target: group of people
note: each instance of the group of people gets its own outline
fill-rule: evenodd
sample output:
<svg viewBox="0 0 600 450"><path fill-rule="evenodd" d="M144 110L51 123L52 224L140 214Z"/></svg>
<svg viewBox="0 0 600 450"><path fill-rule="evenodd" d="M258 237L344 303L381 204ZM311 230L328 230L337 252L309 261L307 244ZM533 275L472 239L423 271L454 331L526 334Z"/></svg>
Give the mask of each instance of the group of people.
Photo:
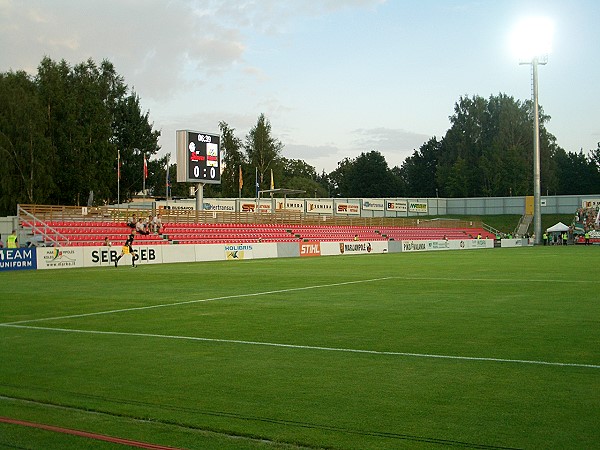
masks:
<svg viewBox="0 0 600 450"><path fill-rule="evenodd" d="M144 235L148 235L151 233L159 234L162 229L162 221L160 213L154 216L150 215L145 219L135 217L137 216L134 214L128 219L127 224L130 228L135 229L136 233Z"/></svg>
<svg viewBox="0 0 600 450"><path fill-rule="evenodd" d="M569 237L569 233L565 231L566 232L556 232L549 234L546 232L542 234L543 245L568 245Z"/></svg>

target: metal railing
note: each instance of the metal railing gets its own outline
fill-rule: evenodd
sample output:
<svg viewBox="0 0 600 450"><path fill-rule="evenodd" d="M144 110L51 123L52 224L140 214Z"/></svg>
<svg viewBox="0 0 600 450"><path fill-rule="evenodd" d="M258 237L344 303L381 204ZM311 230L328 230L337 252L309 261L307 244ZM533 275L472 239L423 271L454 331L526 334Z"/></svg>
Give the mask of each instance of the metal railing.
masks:
<svg viewBox="0 0 600 450"><path fill-rule="evenodd" d="M17 216L19 221L19 225L23 228L29 228L32 232L34 237L41 235L44 243L50 242L55 247L70 245L70 240L47 223L25 209L21 205L17 205ZM35 245L36 241L31 241Z"/></svg>

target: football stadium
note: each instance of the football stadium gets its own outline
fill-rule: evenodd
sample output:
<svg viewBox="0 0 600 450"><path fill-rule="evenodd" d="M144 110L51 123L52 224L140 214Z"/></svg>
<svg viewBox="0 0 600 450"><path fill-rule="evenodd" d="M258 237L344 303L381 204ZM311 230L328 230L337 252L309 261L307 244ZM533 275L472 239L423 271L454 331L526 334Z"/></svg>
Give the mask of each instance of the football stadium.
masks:
<svg viewBox="0 0 600 450"><path fill-rule="evenodd" d="M162 209L162 230L135 238L132 254L125 254L117 268L113 266L129 233L131 210L90 209L19 205L19 238L30 245L3 251L1 318L3 369L0 373L0 445L10 448L211 448L595 448L600 438L600 326L599 282L594 271L599 248L571 235L567 245L531 245L533 239L509 235L480 222L436 219L353 217L336 213L354 208L351 201L330 201L336 211L329 216L276 212L206 212L199 222L195 211ZM134 214L146 216L149 212L139 208Z"/></svg>

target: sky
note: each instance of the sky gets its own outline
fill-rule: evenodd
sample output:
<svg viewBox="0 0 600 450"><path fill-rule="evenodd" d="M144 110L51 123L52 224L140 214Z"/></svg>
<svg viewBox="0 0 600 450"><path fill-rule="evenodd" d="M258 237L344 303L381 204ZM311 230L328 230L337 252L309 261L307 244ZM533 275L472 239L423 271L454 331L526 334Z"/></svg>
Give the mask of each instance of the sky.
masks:
<svg viewBox="0 0 600 450"><path fill-rule="evenodd" d="M272 125L272 135L283 143L283 157L303 160L320 171L332 172L340 161L374 150L383 154L390 167L398 166L431 137L442 138L451 125L449 119L460 97L506 94L522 101L531 98L531 65L521 65L510 42L516 26L525 17L543 17L555 26L547 64L539 67L539 101L544 113L552 118L545 126L567 152L596 150L600 137L600 1L589 0L169 0L0 0L0 72L24 70L34 75L43 56L75 65L91 58L98 63L107 58L130 87L139 95L142 107L161 134L159 156L169 153L175 163L175 131L179 129L219 133L219 121L225 121L242 141L263 112Z"/></svg>

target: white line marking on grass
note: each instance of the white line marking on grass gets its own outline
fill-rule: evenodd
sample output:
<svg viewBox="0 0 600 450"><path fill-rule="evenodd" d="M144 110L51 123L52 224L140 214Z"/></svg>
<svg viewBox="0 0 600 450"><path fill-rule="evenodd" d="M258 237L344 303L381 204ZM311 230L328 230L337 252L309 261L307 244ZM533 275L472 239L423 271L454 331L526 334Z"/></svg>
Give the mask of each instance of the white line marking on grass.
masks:
<svg viewBox="0 0 600 450"><path fill-rule="evenodd" d="M109 314L144 310L168 307L206 302L222 300L234 299L260 296L274 294L292 292L306 290L323 288L365 283L369 283L388 280L396 277L383 277L372 279L358 280L336 283L321 285L316 285L268 291L254 293L240 294L202 299L193 300L170 303L137 307L110 310L88 313L51 317L24 320L0 324L1 325L13 325L45 321L77 318Z"/></svg>
<svg viewBox="0 0 600 450"><path fill-rule="evenodd" d="M186 336L167 335L144 333L90 330L72 329L45 327L11 324L0 324L0 326L23 329L85 334L155 338L219 343L263 346L285 348L336 352L390 356L399 356L438 359L472 361L480 361L539 365L565 367L570 367L600 369L600 365L592 364L568 363L544 361L480 357L428 354L405 352L379 351L373 350L341 348L317 346L300 345L276 343L240 340L209 338Z"/></svg>
<svg viewBox="0 0 600 450"><path fill-rule="evenodd" d="M392 276L378 278L343 282L329 284L308 286L268 291L253 293L241 294L169 303L137 307L109 310L87 313L24 320L4 323L0 323L0 325L7 325L31 323L46 321L78 318L135 311L169 307L214 301L253 297L274 294L349 285L365 283L370 283L388 280L407 280L405 281L417 280L459 282L471 281L472 282L482 282L515 283L519 282L564 283L600 283L600 280L557 280L535 279L522 280L516 279L482 278L457 278L433 277Z"/></svg>

